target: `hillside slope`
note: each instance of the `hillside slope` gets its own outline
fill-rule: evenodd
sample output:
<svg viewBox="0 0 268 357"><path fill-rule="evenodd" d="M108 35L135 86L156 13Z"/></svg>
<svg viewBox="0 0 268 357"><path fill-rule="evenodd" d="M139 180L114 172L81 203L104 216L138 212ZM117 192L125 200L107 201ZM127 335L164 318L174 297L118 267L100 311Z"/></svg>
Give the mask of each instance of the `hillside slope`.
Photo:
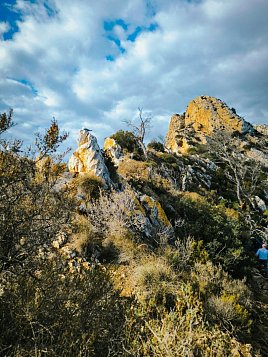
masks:
<svg viewBox="0 0 268 357"><path fill-rule="evenodd" d="M5 356L26 356L47 354L51 356L241 356L265 356L268 350L267 339L267 283L255 257L256 249L267 240L268 191L267 184L267 137L264 131L255 129L220 100L202 95L189 104L185 114L172 116L165 143L154 141L149 143L145 154L139 138L130 132L120 131L105 140L104 150L100 149L94 136L86 129L81 130L79 144L71 158L67 169L54 154L61 138L56 122L49 128L43 137L39 136L39 152L34 160L4 149L0 152L1 208L0 245L1 267L0 276L2 289L1 294L0 351Z"/></svg>

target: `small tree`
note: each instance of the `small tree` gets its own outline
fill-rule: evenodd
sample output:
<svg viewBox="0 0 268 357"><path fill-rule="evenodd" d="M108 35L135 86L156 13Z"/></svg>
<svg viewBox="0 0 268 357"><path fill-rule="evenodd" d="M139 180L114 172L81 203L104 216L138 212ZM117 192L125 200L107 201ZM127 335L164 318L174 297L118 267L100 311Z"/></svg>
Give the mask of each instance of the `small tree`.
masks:
<svg viewBox="0 0 268 357"><path fill-rule="evenodd" d="M50 126L46 131L44 135L39 134L38 132L36 135L35 145L37 149L39 155L38 160L40 160L47 155L55 153L63 141L64 142L68 137L68 133L64 131L64 132L60 133L60 130L57 122L55 118L53 118L53 119Z"/></svg>
<svg viewBox="0 0 268 357"><path fill-rule="evenodd" d="M147 157L147 153L146 148L144 143L144 139L147 132L150 129L151 125L151 120L152 120L151 116L148 116L144 117L143 114L143 109L139 107L138 110L139 123L137 125L133 120L127 119L122 122L125 122L129 128L131 128L132 131L135 136L140 147L145 157L146 159Z"/></svg>
<svg viewBox="0 0 268 357"><path fill-rule="evenodd" d="M8 114L4 112L5 113L0 114L0 135L6 131L13 126L14 126L13 117L13 109L10 109Z"/></svg>

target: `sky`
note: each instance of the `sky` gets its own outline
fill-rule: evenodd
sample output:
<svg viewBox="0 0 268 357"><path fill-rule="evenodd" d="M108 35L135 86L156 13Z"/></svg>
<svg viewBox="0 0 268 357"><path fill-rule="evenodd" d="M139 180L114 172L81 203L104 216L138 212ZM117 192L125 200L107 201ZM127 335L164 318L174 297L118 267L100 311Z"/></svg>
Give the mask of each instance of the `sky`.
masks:
<svg viewBox="0 0 268 357"><path fill-rule="evenodd" d="M123 120L134 120L138 118L138 107L143 108L144 115L152 118L151 129L147 136L147 141L166 134L171 114L184 112L189 101L200 95L209 95L219 98L236 109L237 113L252 123L268 124L268 0L34 0L0 0L0 113L13 108L16 125L9 133L14 137L22 139L27 144L33 141L34 134L48 128L53 117L58 121L60 127L69 133L68 145L75 149L79 129L86 128L92 129L101 146L105 138L120 129L127 130Z"/></svg>

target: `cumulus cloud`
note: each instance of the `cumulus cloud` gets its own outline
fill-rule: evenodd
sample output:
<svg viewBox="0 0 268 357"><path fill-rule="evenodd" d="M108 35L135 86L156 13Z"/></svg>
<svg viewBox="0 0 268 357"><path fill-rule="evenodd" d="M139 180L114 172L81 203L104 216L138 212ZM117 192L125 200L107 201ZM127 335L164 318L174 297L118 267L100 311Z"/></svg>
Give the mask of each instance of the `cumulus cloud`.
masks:
<svg viewBox="0 0 268 357"><path fill-rule="evenodd" d="M266 0L166 0L134 0L130 1L106 0L91 2L84 0L39 0L32 2L18 0L12 7L8 6L10 13L16 14L16 27L5 19L0 21L0 111L13 107L18 124L13 133L29 141L33 133L49 125L50 119L55 116L61 127L70 132L70 144L75 147L74 137L82 126L92 128L100 141L123 126L122 119L134 119L137 115L137 108L141 107L153 117L151 138L166 132L170 117L175 112L183 112L190 100L201 94L207 94L220 98L251 122L267 123L268 113L268 67L268 24L266 18L268 4ZM5 39L5 35L11 28L15 28L11 36Z"/></svg>

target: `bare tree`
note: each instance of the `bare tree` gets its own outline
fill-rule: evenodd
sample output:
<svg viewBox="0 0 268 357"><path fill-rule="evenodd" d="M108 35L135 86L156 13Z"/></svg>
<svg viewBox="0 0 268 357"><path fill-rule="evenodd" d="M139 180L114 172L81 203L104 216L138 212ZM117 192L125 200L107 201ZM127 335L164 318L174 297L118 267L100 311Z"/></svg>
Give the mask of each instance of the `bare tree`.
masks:
<svg viewBox="0 0 268 357"><path fill-rule="evenodd" d="M252 159L247 156L241 140L237 137L232 136L232 134L228 132L217 132L212 136L207 139L207 147L212 156L216 159L216 163L220 164L224 164L225 175L229 181L235 184L236 190L236 196L241 207L248 203L251 208L255 208L252 199L261 181L261 163Z"/></svg>
<svg viewBox="0 0 268 357"><path fill-rule="evenodd" d="M129 119L126 119L122 121L127 124L127 126L131 129L137 140L138 144L143 152L144 155L147 159L147 155L146 148L144 142L144 140L146 133L150 130L151 126L151 120L152 120L151 116L148 116L144 117L143 114L143 109L139 107L138 110L139 123L137 125L133 120Z"/></svg>

